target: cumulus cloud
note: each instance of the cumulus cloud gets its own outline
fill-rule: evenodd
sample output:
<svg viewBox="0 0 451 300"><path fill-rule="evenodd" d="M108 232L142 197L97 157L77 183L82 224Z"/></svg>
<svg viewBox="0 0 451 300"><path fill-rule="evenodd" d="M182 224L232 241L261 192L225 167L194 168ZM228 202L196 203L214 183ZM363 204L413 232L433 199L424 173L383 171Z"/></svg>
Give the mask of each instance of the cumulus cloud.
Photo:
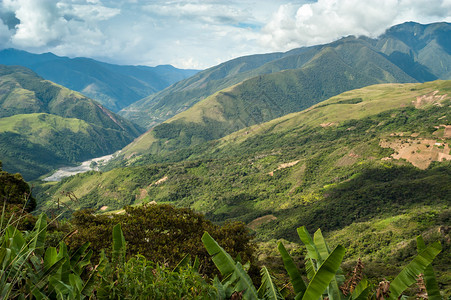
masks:
<svg viewBox="0 0 451 300"><path fill-rule="evenodd" d="M58 39L65 34L64 30L65 26L65 20L59 17L57 8L54 1L48 0L41 1L25 0L3 0L3 7L7 10L13 11L16 17L19 21L15 28L16 29L12 37L13 43L22 46L34 46L39 47Z"/></svg>
<svg viewBox="0 0 451 300"><path fill-rule="evenodd" d="M351 35L363 35L375 37L383 33L385 29L393 25L407 21L428 22L451 20L448 14L451 9L451 0L388 0L372 1L350 0L318 0L317 2L300 5L287 4L281 5L263 29L260 41L263 46L276 50L286 50L296 47L330 42L344 36Z"/></svg>
<svg viewBox="0 0 451 300"><path fill-rule="evenodd" d="M2 4L0 8L2 15L14 15L14 20L17 21L13 29L8 31L10 41L12 46L19 48L40 50L44 48L66 46L80 42L85 42L89 43L94 40L97 42L103 37L98 22L110 19L119 13L119 10L102 6L99 1L91 0L78 1L70 0L61 1L49 0L3 0ZM2 47L6 46L2 43Z"/></svg>

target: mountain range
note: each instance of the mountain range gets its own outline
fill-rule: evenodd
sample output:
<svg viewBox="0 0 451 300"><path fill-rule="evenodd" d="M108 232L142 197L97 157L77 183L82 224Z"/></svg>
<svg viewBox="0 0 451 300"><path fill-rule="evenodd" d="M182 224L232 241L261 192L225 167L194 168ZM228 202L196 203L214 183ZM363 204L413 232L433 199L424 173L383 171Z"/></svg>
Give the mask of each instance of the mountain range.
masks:
<svg viewBox="0 0 451 300"><path fill-rule="evenodd" d="M125 149L122 154L126 157L148 153L156 154L222 137L237 130L307 108L314 104L345 91L379 83L395 83L422 82L437 79L451 79L450 67L451 61L449 37L451 33L451 24L445 23L422 25L415 23L406 23L391 28L378 39L348 37L329 44L297 49L288 52L239 58L201 72L158 93L135 103L118 113L144 126L155 126Z"/></svg>
<svg viewBox="0 0 451 300"><path fill-rule="evenodd" d="M120 114L148 128L164 121L220 90L242 82L247 79L262 75L295 69L301 69L324 54L325 49L331 48L340 53L340 47L347 47L347 43L359 44L356 50L343 55L343 63L348 64L352 60L351 67L363 67L362 73L372 73L373 81L368 83L378 83L374 78L384 82L389 82L395 78L388 78L394 75L402 76L410 82L421 82L439 79L451 79L450 61L451 62L449 33L451 25L447 23L437 23L425 25L409 22L392 27L377 39L348 37L333 43L296 49L283 53L274 53L241 57L221 64L203 71L164 90L141 100L122 110ZM372 54L372 60L367 63L364 51Z"/></svg>
<svg viewBox="0 0 451 300"><path fill-rule="evenodd" d="M112 111L116 112L134 102L161 90L176 82L196 74L197 70L188 70L178 69L170 65L161 65L156 67L116 65L106 63L83 57L75 58L61 57L51 53L35 54L15 49L5 49L0 52L0 64L9 65L20 65L29 68L44 78L73 90L80 92L86 96L96 100Z"/></svg>

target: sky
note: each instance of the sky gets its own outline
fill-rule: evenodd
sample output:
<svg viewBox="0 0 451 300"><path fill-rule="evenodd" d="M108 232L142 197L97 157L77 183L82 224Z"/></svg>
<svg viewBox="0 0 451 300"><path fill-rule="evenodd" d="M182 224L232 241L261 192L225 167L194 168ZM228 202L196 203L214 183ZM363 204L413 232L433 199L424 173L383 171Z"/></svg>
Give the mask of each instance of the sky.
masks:
<svg viewBox="0 0 451 300"><path fill-rule="evenodd" d="M423 23L442 22L451 22L451 0L256 0L145 0L0 0L0 49L14 48L36 53L51 52L61 56L78 57L88 57L116 64L145 65L151 66L170 64L179 68L204 69L240 56L289 50L298 47L327 43L349 35L377 37L391 26L408 21Z"/></svg>

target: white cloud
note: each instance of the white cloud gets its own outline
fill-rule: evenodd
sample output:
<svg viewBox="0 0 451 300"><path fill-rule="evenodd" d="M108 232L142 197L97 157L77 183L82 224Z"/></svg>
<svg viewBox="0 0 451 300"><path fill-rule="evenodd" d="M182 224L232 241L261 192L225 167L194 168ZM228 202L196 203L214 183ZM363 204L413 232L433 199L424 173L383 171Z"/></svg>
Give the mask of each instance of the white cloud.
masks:
<svg viewBox="0 0 451 300"><path fill-rule="evenodd" d="M385 29L393 25L407 21L427 22L450 20L448 14L451 9L451 0L386 0L372 1L350 0L319 0L318 2L300 5L281 5L262 31L261 44L274 50L286 50L296 47L330 42L344 36L351 35L363 35L375 37L383 33Z"/></svg>
<svg viewBox="0 0 451 300"><path fill-rule="evenodd" d="M7 12L13 12L19 23L15 26L15 30L9 31L11 42L14 47L34 50L47 49L60 49L77 48L78 43L85 44L86 47L99 45L105 38L99 25L100 22L107 20L118 14L121 10L102 6L98 1L90 0L80 1L30 0L4 0L1 9Z"/></svg>
<svg viewBox="0 0 451 300"><path fill-rule="evenodd" d="M168 64L186 68L205 68L236 57L251 54L292 49L299 46L325 43L350 34L375 36L381 33L389 26L409 20L423 22L450 20L448 14L451 9L451 0L387 0L373 1L351 0L321 0L314 2L307 0L156 0L149 1L137 0L0 0L0 48L13 47L36 53L49 52L70 57L84 56L120 64L143 64L147 65Z"/></svg>
<svg viewBox="0 0 451 300"><path fill-rule="evenodd" d="M243 10L231 5L206 3L187 3L185 2L157 4L148 5L143 8L149 13L165 18L175 18L179 20L186 20L192 22L198 23L200 22L208 24L232 24L242 22L249 19L249 14L244 11Z"/></svg>
<svg viewBox="0 0 451 300"><path fill-rule="evenodd" d="M39 47L45 45L61 38L65 33L65 20L60 17L55 1L49 0L43 0L39 1L31 0L4 0L3 5L4 8L14 11L16 18L20 20L20 24L16 25L16 30L12 37L12 42L17 45L26 47L28 46Z"/></svg>
<svg viewBox="0 0 451 300"><path fill-rule="evenodd" d="M107 20L119 14L120 10L118 9L106 7L96 3L88 0L87 4L80 4L60 3L56 4L61 11L61 12L68 16L73 16L79 20L90 22L94 22Z"/></svg>

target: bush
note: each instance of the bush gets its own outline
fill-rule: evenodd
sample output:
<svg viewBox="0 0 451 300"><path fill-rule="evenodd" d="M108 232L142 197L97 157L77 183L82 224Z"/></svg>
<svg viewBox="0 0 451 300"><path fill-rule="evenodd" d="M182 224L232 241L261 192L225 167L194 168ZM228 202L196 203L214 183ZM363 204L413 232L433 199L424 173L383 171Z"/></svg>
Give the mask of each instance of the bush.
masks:
<svg viewBox="0 0 451 300"><path fill-rule="evenodd" d="M115 277L115 281L102 280L102 284L98 288L97 295L98 299L199 299L211 299L216 293L215 288L207 283L203 277L190 266L174 271L163 265L153 263L141 255L136 255L127 261L124 265L117 268L118 269L105 268L105 272L101 274L103 280Z"/></svg>
<svg viewBox="0 0 451 300"><path fill-rule="evenodd" d="M174 267L187 254L198 258L201 264L201 272L210 276L216 273L215 267L211 262L208 254L202 245L201 238L205 231L210 232L224 247L230 253L235 257L240 257L245 262L250 261L253 267L255 261L254 254L255 248L251 240L251 236L244 223L235 222L226 224L222 226L215 225L209 221L202 215L185 208L176 208L170 205L155 205L150 204L139 207L126 207L124 214L108 215L94 215L92 210L84 210L75 213L72 222L76 231L68 240L69 248L76 248L87 241L91 242L94 253L94 259L98 259L101 250L105 249L106 253L111 253L111 232L114 225L120 223L127 243L127 258L140 254L150 260L169 267ZM255 266L250 270L256 270Z"/></svg>

